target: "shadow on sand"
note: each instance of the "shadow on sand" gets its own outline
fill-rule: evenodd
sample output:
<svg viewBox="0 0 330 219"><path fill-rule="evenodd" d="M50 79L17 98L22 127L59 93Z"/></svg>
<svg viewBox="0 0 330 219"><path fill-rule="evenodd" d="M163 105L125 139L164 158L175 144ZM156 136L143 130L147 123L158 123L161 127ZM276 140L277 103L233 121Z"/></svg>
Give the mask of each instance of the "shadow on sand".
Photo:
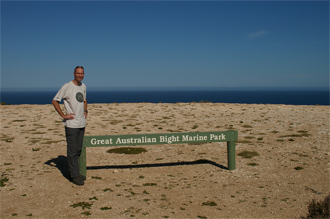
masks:
<svg viewBox="0 0 330 219"><path fill-rule="evenodd" d="M221 169L228 170L228 168L222 165L215 163L215 162L204 159L199 159L201 160L191 161L174 162L166 163L147 164L125 165L115 165L95 166L91 166L87 167L87 170L109 169L123 169L142 168L163 167L169 167L178 166L189 165L210 164L217 167ZM68 170L67 160L66 156L61 155L56 158L54 158L46 162L45 163L45 164L58 168L64 177L70 181L70 174Z"/></svg>
<svg viewBox="0 0 330 219"><path fill-rule="evenodd" d="M68 169L67 158L66 156L60 155L56 158L53 158L44 163L50 166L58 168L62 174L67 180L71 181L71 177Z"/></svg>
<svg viewBox="0 0 330 219"><path fill-rule="evenodd" d="M199 159L201 160L193 161L188 161L176 162L166 163L146 164L126 165L116 165L96 166L91 166L87 167L87 170L106 169L124 169L139 168L143 168L162 167L167 167L178 166L189 165L208 164L210 164L219 168L227 170L228 168L222 165L215 163L215 162L204 159Z"/></svg>

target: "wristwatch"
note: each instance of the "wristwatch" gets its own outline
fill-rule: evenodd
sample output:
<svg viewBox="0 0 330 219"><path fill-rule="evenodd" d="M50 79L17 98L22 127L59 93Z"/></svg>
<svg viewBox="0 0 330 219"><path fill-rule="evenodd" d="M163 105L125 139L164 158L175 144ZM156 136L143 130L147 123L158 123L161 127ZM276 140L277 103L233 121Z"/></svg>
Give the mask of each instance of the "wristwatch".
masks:
<svg viewBox="0 0 330 219"><path fill-rule="evenodd" d="M88 113L88 110L84 110L84 112Z"/></svg>

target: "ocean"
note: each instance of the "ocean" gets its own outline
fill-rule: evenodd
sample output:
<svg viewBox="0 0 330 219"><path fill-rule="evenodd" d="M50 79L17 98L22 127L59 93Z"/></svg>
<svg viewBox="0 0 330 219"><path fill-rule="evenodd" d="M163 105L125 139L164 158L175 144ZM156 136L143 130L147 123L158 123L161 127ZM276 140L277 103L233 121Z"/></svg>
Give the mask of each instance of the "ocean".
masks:
<svg viewBox="0 0 330 219"><path fill-rule="evenodd" d="M87 97L88 103L135 103L140 102L163 103L192 102L234 103L257 104L274 104L297 105L329 105L329 90L245 90L209 90L204 90L125 90L108 90L104 91L100 90L87 90ZM20 104L50 104L57 91L2 91L0 101L2 103L15 105Z"/></svg>

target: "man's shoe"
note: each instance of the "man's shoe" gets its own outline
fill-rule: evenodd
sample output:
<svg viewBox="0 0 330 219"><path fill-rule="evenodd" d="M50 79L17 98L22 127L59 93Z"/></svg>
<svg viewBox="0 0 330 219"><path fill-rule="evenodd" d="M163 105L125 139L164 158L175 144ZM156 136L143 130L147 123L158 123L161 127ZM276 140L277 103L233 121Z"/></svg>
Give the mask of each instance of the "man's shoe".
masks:
<svg viewBox="0 0 330 219"><path fill-rule="evenodd" d="M80 186L84 185L84 181L80 176L78 177L74 177L72 180L73 183L79 186Z"/></svg>
<svg viewBox="0 0 330 219"><path fill-rule="evenodd" d="M78 177L80 177L85 181L86 180L86 176L80 174L80 176Z"/></svg>

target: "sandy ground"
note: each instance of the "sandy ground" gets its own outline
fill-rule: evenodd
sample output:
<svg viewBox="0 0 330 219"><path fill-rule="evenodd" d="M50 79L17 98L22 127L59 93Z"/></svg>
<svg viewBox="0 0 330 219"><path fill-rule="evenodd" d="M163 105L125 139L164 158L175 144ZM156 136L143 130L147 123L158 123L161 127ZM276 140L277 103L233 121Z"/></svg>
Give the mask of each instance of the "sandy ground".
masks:
<svg viewBox="0 0 330 219"><path fill-rule="evenodd" d="M329 175L329 106L304 106L244 104L200 103L153 104L149 103L124 103L120 104L90 104L86 135L138 134L149 133L196 132L238 130L239 140L236 145L236 170L232 171L227 170L227 154L226 143L154 145L144 146L146 153L131 155L106 153L111 147L87 148L87 179L84 186L77 186L70 182L66 161L66 145L63 125L52 105L10 105L0 106L1 116L1 218L296 218L307 215L307 203L313 199L322 200L330 192ZM238 154L243 151L259 152L259 156L244 158Z"/></svg>

